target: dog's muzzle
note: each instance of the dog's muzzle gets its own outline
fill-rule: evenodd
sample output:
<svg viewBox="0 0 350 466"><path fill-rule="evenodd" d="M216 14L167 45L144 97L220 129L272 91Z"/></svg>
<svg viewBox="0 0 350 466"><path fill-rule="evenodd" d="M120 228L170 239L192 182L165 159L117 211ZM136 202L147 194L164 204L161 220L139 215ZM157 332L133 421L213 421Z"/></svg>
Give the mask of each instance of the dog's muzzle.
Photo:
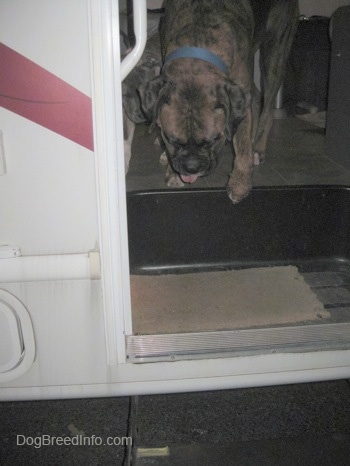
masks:
<svg viewBox="0 0 350 466"><path fill-rule="evenodd" d="M199 155L191 153L179 151L179 152L174 154L171 158L171 163L172 167L180 176L183 182L188 183L194 183L198 177L206 176L210 174L216 167L217 163L216 157L211 154L205 154Z"/></svg>

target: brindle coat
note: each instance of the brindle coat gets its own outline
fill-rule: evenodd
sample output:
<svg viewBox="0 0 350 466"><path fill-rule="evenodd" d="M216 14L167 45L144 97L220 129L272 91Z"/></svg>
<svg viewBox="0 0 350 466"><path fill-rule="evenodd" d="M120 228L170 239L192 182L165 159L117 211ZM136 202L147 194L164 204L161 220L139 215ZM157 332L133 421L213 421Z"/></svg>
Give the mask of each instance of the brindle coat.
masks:
<svg viewBox="0 0 350 466"><path fill-rule="evenodd" d="M159 74L162 63L160 45L160 38L158 32L150 37L147 41L145 49L141 58L134 69L130 73L122 83L123 111L124 147L125 173L128 172L131 155L131 149L135 128L135 124L149 121L142 110L141 97L138 89L145 83L149 81ZM129 53L128 49L125 54Z"/></svg>
<svg viewBox="0 0 350 466"><path fill-rule="evenodd" d="M272 111L275 98L281 84L298 17L298 0L166 0L165 13L161 31L162 59L176 49L188 46L204 48L219 56L229 68L228 76L213 65L198 58L179 58L167 63L164 67L161 75L147 84L142 91L144 111L160 128L167 149L169 161L173 171L167 184L179 185L179 177L186 182L191 182L212 172L217 164L219 154L226 140L232 141L235 153L234 165L227 187L229 198L235 203L244 198L251 190L253 165L263 159L268 135L272 122ZM262 98L253 84L253 60L256 49L260 47L260 59Z"/></svg>

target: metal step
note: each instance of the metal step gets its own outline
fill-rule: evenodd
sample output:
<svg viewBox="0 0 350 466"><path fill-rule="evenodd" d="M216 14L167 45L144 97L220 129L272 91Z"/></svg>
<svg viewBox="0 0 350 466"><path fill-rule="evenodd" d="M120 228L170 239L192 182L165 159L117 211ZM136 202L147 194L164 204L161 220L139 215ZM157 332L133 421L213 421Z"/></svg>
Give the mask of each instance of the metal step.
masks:
<svg viewBox="0 0 350 466"><path fill-rule="evenodd" d="M143 363L164 361L232 357L261 354L308 352L345 349L350 349L350 323L338 323L290 326L282 327L209 332L174 334L140 335L131 335L127 337L127 357L129 362L136 363Z"/></svg>

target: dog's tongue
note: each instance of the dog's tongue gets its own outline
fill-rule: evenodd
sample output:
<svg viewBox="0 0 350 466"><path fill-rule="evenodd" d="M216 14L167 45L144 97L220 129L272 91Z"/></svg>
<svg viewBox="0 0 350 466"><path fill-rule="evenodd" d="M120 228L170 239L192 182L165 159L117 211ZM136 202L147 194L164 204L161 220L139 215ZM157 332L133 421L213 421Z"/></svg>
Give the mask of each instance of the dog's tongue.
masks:
<svg viewBox="0 0 350 466"><path fill-rule="evenodd" d="M181 178L184 183L193 183L198 179L198 175L180 175Z"/></svg>

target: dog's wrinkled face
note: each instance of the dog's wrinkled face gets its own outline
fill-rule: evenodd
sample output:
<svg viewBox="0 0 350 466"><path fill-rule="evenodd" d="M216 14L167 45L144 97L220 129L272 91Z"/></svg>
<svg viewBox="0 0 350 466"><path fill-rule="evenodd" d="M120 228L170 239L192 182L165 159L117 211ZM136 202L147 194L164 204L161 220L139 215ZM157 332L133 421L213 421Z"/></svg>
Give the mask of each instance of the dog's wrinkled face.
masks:
<svg viewBox="0 0 350 466"><path fill-rule="evenodd" d="M145 110L153 121L159 125L163 139L167 149L168 158L173 170L179 174L184 183L194 183L198 177L209 175L216 168L221 150L227 140L231 140L233 134L237 126L244 116L245 110L245 96L238 86L226 79L214 83L209 81L182 80L175 83L160 76L149 83L145 89L143 100Z"/></svg>
<svg viewBox="0 0 350 466"><path fill-rule="evenodd" d="M190 183L194 182L198 177L207 175L215 169L220 151L226 141L225 130L225 112L222 106L218 105L217 98L209 89L204 89L189 83L184 83L178 88L173 88L168 97L159 110L157 121L161 129L162 136L168 152L170 162L174 171L179 174L183 182Z"/></svg>

